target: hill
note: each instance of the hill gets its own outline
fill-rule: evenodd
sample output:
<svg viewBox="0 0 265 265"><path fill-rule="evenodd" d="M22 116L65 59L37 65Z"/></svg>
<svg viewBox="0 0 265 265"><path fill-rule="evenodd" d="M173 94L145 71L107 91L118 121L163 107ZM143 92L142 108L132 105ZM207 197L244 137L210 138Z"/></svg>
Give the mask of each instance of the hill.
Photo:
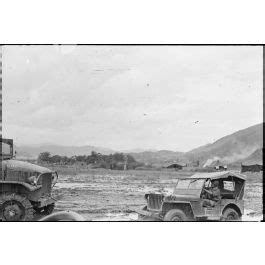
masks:
<svg viewBox="0 0 265 265"><path fill-rule="evenodd" d="M165 150L156 151L152 150L147 151L137 150L128 151L125 153L132 155L137 162L143 163L151 165L160 166L170 163L177 162L191 163L200 160L200 165L204 165L207 160L209 162L219 160L229 164L237 162L245 161L245 159L251 160L260 159L260 151L263 146L263 124L257 124L221 138L213 143L202 146L185 153L181 152ZM92 146L69 146L47 145L40 146L24 146L16 147L17 154L17 158L36 158L42 152L47 151L54 155L68 156L69 157L75 155L89 155L93 151L108 155L117 151L107 148Z"/></svg>
<svg viewBox="0 0 265 265"><path fill-rule="evenodd" d="M242 163L242 164L246 165L250 165L257 164L262 165L263 163L263 150L260 148L255 151L249 156L241 161Z"/></svg>
<svg viewBox="0 0 265 265"><path fill-rule="evenodd" d="M204 163L208 160L219 160L223 161L227 163L232 163L241 160L245 159L258 149L261 149L263 146L263 124L258 124L236 132L230 135L228 135L214 142L214 143L199 147L190 151L185 154L185 157L190 160L197 159Z"/></svg>

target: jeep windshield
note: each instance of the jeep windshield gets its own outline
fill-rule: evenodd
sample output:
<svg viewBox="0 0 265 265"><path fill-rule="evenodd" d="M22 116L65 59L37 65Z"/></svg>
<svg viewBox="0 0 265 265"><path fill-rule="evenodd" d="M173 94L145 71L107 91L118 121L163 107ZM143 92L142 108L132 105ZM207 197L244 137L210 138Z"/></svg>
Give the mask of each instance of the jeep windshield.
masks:
<svg viewBox="0 0 265 265"><path fill-rule="evenodd" d="M176 188L178 190L191 190L195 189L197 190L201 190L204 184L205 180L206 179L179 179Z"/></svg>

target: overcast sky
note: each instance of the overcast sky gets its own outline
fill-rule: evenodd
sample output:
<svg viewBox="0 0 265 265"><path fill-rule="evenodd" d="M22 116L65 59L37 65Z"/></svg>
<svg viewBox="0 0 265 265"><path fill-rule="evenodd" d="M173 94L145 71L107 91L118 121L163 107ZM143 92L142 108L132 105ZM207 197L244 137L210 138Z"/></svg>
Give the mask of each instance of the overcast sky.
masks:
<svg viewBox="0 0 265 265"><path fill-rule="evenodd" d="M4 46L3 51L3 137L14 138L16 145L50 143L65 145L92 145L112 148L116 150L139 149L164 149L185 151L213 141L228 134L263 121L262 95L262 47L220 46L24 46Z"/></svg>

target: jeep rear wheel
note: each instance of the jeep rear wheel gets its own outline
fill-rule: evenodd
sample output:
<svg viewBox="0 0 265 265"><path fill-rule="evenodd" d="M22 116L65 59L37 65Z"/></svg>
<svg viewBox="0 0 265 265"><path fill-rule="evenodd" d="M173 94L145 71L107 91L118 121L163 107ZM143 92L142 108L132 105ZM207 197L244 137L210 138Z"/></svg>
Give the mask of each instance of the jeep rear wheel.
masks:
<svg viewBox="0 0 265 265"><path fill-rule="evenodd" d="M33 219L33 210L32 206L30 202L26 197L16 194L2 194L4 195L0 195L0 221L29 221Z"/></svg>
<svg viewBox="0 0 265 265"><path fill-rule="evenodd" d="M227 208L223 213L221 220L224 221L237 221L241 220L241 218L238 213L237 211L232 208Z"/></svg>
<svg viewBox="0 0 265 265"><path fill-rule="evenodd" d="M187 216L182 210L178 209L173 209L169 211L165 214L164 221L175 221L173 222L182 221L188 221L188 217Z"/></svg>

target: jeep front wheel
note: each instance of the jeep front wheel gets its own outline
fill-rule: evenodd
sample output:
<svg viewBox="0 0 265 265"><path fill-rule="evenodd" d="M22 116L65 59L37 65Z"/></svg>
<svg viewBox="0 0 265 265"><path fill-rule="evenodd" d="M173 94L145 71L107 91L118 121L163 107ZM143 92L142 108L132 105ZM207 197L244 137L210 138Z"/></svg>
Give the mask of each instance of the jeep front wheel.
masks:
<svg viewBox="0 0 265 265"><path fill-rule="evenodd" d="M169 211L165 214L164 221L171 221L175 222L180 221L188 221L188 217L186 215L182 210L178 209L173 209Z"/></svg>
<svg viewBox="0 0 265 265"><path fill-rule="evenodd" d="M32 206L30 202L26 197L16 194L2 194L4 195L0 195L0 221L29 221L33 219L33 210Z"/></svg>
<svg viewBox="0 0 265 265"><path fill-rule="evenodd" d="M241 219L238 213L234 209L230 208L226 209L223 213L221 220L224 221L239 221Z"/></svg>

